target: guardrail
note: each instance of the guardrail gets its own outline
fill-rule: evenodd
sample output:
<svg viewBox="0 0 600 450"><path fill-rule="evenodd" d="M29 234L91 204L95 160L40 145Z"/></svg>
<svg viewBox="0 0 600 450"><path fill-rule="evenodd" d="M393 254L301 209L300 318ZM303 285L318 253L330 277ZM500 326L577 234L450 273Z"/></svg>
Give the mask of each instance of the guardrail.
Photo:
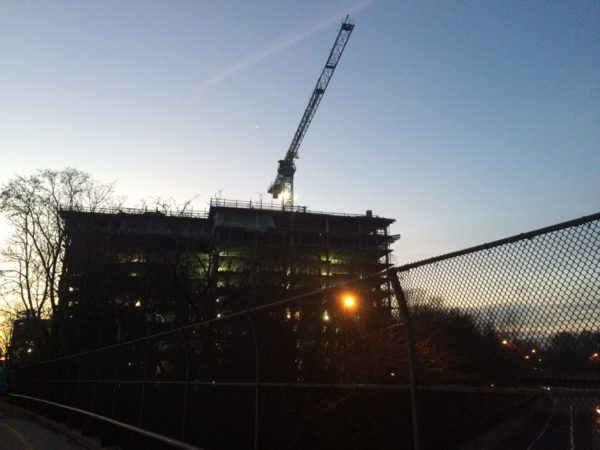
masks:
<svg viewBox="0 0 600 450"><path fill-rule="evenodd" d="M159 209L157 208L154 209L145 207L143 208L138 208L117 206L113 207L96 207L92 208L80 206L73 208L69 208L65 207L60 210L66 212L70 211L103 214L130 214L134 215L151 214L161 215L169 217L203 218L208 218L208 211L186 210L180 211Z"/></svg>
<svg viewBox="0 0 600 450"><path fill-rule="evenodd" d="M275 211L317 214L342 217L366 217L366 214L356 214L333 212L314 211L307 208L306 206L294 205L290 207L277 202L249 201L236 200L217 198L211 198L210 203L210 207L224 207L250 209L257 209ZM380 218L380 216L372 215L369 217Z"/></svg>
<svg viewBox="0 0 600 450"><path fill-rule="evenodd" d="M271 201L268 202L248 200L250 201L216 198L210 198L209 207L224 207L246 209L255 209L285 212L307 213L343 217L362 217L366 214L355 214L334 212L312 211L307 206L295 205L291 207L287 207L279 203ZM78 206L74 208L63 207L62 211L77 211L102 214L116 214L120 213L127 214L159 214L171 217L209 218L210 210L199 211L199 210L188 209L181 211L143 207L139 208L118 206L112 207L99 207L91 208L82 206ZM380 218L380 216L372 215L369 217Z"/></svg>

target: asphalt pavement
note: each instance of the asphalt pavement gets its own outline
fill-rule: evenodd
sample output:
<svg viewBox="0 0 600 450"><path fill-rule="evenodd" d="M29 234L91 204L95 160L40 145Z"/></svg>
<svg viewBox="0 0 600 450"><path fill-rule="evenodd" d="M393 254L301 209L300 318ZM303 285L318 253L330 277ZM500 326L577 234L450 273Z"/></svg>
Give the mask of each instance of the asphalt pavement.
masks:
<svg viewBox="0 0 600 450"><path fill-rule="evenodd" d="M595 407L600 401L588 398L566 397L547 397L537 412L532 415L528 421L520 426L505 441L499 448L533 450L600 450L600 416L595 412Z"/></svg>
<svg viewBox="0 0 600 450"><path fill-rule="evenodd" d="M82 446L63 433L44 427L40 422L19 413L18 409L6 403L5 397L0 400L0 449L5 450L79 450L89 448Z"/></svg>

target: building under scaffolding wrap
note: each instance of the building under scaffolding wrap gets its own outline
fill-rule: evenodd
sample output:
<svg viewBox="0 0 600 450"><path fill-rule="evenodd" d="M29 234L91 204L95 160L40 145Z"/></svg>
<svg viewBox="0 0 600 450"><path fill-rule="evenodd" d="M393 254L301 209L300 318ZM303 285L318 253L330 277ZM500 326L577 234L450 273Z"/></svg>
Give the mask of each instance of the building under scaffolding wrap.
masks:
<svg viewBox="0 0 600 450"><path fill-rule="evenodd" d="M212 199L208 213L175 215L137 210L99 211L62 211L67 239L60 288L59 326L63 352L95 347L138 337L196 321L219 317L254 306L268 303L378 272L390 266L390 245L397 237L389 234L389 227L395 220L375 216L369 211L364 215L349 215L314 212L298 206L285 210L275 205ZM375 283L367 289L370 306L389 314L390 307L385 284Z"/></svg>

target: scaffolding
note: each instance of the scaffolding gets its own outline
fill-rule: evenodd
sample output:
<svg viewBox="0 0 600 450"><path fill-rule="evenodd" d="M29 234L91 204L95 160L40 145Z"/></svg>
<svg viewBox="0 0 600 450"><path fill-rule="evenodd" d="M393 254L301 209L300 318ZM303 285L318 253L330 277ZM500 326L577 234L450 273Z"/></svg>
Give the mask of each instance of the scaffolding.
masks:
<svg viewBox="0 0 600 450"><path fill-rule="evenodd" d="M369 211L364 215L336 214L310 211L297 205L293 212L274 204L213 199L206 214L193 216L134 210L100 211L63 211L67 241L60 287L60 317L67 325L63 328L87 336L98 320L106 322L87 346L104 345L199 320L205 320L283 298L380 272L390 267L390 246L398 237L389 233L389 227L395 220L376 216ZM386 297L386 289L370 294L376 304ZM65 336L65 341L78 344L83 341L77 336Z"/></svg>

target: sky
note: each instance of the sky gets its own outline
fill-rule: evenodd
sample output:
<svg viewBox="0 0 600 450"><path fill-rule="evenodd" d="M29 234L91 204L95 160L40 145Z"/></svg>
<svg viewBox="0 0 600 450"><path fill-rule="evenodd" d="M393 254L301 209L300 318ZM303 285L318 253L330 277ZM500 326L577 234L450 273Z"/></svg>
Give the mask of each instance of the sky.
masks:
<svg viewBox="0 0 600 450"><path fill-rule="evenodd" d="M402 236L394 248L395 262L400 264L487 242L600 211L600 1L400 1L396 0L276 1L67 1L0 0L0 185L16 174L27 175L38 169L75 167L104 182L112 182L132 207L145 198L158 196L183 201L196 197L195 206L203 210L212 196L244 200L268 199L267 188L276 176L277 161L285 155L344 17L349 13L357 24L300 149L295 179L296 203L316 211L373 214L397 219L391 231ZM0 247L8 229L5 222L0 224Z"/></svg>

